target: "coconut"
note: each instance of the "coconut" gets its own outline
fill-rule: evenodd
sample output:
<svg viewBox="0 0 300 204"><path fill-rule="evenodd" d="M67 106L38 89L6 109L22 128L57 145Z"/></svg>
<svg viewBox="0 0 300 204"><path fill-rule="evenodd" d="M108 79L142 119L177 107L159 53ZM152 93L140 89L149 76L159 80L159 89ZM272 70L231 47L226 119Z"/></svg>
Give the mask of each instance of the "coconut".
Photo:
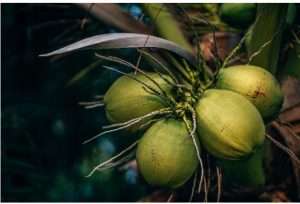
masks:
<svg viewBox="0 0 300 204"><path fill-rule="evenodd" d="M261 146L251 155L247 158L240 160L218 160L217 162L218 164L222 169L225 186L226 185L230 186L239 185L251 187L256 187L261 186L265 184L265 175L263 165L263 155L264 151L263 146Z"/></svg>
<svg viewBox="0 0 300 204"><path fill-rule="evenodd" d="M268 121L275 117L279 112L281 108L283 101L283 95L281 91L280 86L278 82L273 75L264 69L256 66L250 65L238 65L222 69L219 74L216 85L217 88L231 90L241 94L251 101L257 108L260 112L265 121Z"/></svg>
<svg viewBox="0 0 300 204"><path fill-rule="evenodd" d="M191 136L189 134L184 122L174 119L164 119L157 122L146 131L138 145L136 158L139 169L141 173L147 182L152 185L176 188L184 184L193 174L198 164L196 153Z"/></svg>
<svg viewBox="0 0 300 204"><path fill-rule="evenodd" d="M233 160L237 159L241 159L246 157L255 151L256 147L262 144L265 138L265 127L261 116L258 111L252 103L240 94L227 90L207 89L195 106L197 117L197 131L200 138L200 142L207 151L216 157L220 158Z"/></svg>
<svg viewBox="0 0 300 204"><path fill-rule="evenodd" d="M107 117L110 122L115 123L125 122L131 119L143 116L153 111L158 110L167 106L166 100L165 100L158 96L148 92L146 86L141 83L143 83L159 92L159 88L155 85L156 84L144 75L138 73L136 74L132 73L127 76L125 75L116 80L106 93L104 97L104 101L106 114ZM170 93L171 89L170 85L156 73L147 73L147 75L153 79L165 92Z"/></svg>
<svg viewBox="0 0 300 204"><path fill-rule="evenodd" d="M253 21L254 23L256 12L256 4L252 3L225 3L221 5L220 12L220 16L223 21L227 23L231 26L239 28L245 28L249 26Z"/></svg>

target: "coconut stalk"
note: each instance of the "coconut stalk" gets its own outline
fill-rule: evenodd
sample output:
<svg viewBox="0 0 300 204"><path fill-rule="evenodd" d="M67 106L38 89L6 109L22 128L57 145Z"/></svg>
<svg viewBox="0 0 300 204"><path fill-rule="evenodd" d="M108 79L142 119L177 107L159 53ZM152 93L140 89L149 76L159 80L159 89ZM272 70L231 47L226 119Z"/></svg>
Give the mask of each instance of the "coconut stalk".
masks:
<svg viewBox="0 0 300 204"><path fill-rule="evenodd" d="M259 66L264 68L274 74L276 73L281 43L283 30L286 22L285 22L288 4L258 4L256 20L250 37L250 41L248 51L250 58L250 64Z"/></svg>
<svg viewBox="0 0 300 204"><path fill-rule="evenodd" d="M178 44L184 48L190 51L193 51L193 48L185 36L180 26L180 25L172 14L168 6L164 4L143 4L144 11L148 14L151 19L153 24L154 24L156 32L162 37Z"/></svg>

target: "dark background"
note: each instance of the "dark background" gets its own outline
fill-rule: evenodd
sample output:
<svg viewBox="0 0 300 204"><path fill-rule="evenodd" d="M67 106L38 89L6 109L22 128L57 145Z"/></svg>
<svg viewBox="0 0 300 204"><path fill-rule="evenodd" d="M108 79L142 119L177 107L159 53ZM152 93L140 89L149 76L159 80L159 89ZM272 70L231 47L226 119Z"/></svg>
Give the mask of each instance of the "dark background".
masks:
<svg viewBox="0 0 300 204"><path fill-rule="evenodd" d="M69 4L1 4L1 33L2 37L1 44L2 117L1 140L2 166L1 201L135 201L151 191L137 173L136 169L129 167L121 170L117 168L97 173L88 179L84 177L95 166L100 162L119 152L133 142L134 136L118 134L109 135L86 145L80 144L86 139L93 136L101 131L101 126L107 124L104 112L102 108L87 110L79 106L77 102L94 100L94 96L104 94L111 84L119 75L110 71L103 70L100 65L92 70L87 67L96 60L93 52L81 52L63 57L45 58L37 57L42 53L48 52L86 37L98 34L119 31L107 25L103 24L89 16L75 5ZM135 4L123 4L122 8L137 17L141 14L141 9ZM123 50L116 53L130 60L136 58L136 51ZM71 81L81 70L87 70L84 76L76 80Z"/></svg>

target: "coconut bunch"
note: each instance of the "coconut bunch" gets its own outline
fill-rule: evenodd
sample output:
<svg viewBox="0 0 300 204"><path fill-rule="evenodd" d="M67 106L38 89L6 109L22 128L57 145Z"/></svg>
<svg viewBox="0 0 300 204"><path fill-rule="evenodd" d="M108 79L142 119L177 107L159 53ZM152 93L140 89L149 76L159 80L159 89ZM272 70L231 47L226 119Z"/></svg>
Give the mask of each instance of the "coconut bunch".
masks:
<svg viewBox="0 0 300 204"><path fill-rule="evenodd" d="M199 72L186 67L186 72L191 74L189 80L183 80L184 76L178 76L169 69L165 73L154 70L154 72L145 72L132 65L132 69L136 68L135 72L126 73L114 82L103 97L103 101L107 118L112 124L106 128L111 129L105 132L123 130L131 134L138 132L142 135L137 143L136 158L140 172L148 183L152 185L173 188L177 188L183 185L197 170L199 164L203 176L204 166L201 154L201 150L215 158L216 164L224 170L226 181L252 186L263 185L265 180L262 165L263 146L266 134L264 123L276 117L282 105L283 97L278 82L269 72L262 68L249 65L243 65L221 68L216 75L212 75L206 82Z"/></svg>
<svg viewBox="0 0 300 204"><path fill-rule="evenodd" d="M212 167L206 158L210 158L217 172L217 182L220 183L220 171L224 176L224 181L230 185L235 184L249 186L259 186L264 184L265 180L263 165L264 142L266 138L272 138L266 134L265 124L277 117L283 102L283 96L278 82L271 73L260 67L249 65L226 66L230 56L223 63L217 62L219 66L215 73L211 72L203 60L197 58L174 44L152 36L139 34L126 34L128 42L125 47L123 35L112 34L109 39L108 35L95 37L78 42L42 56L48 56L65 53L84 48L98 47L105 48L138 47L145 47L145 39L148 47L156 47L160 41L159 47L174 53L182 59L180 63L173 67L164 66L155 56L145 52L140 52L155 61L160 68L153 67L152 71L147 71L120 58L95 55L102 59L121 64L132 68L132 72L126 73L113 67L102 66L123 75L113 83L101 100L91 106L99 105L104 106L107 119L112 124L102 127L106 130L85 141L87 143L94 140L103 135L121 130L129 134L140 134L139 139L117 155L98 165L90 172L89 177L96 171L114 167L131 159L134 151L139 170L146 182L152 185L175 189L182 186L194 175L193 188L191 198L195 190L196 183L198 182L198 193L203 189L207 195L209 179L206 175L206 171ZM123 40L121 46L118 40Z"/></svg>
<svg viewBox="0 0 300 204"><path fill-rule="evenodd" d="M110 88L104 96L104 102L107 118L114 125L110 127L121 127L130 132L140 131L142 135L137 146L136 158L140 172L148 183L154 185L176 188L184 184L195 172L199 163L203 165L201 157L201 149L216 158L218 165L224 169L230 175L234 168L240 168L239 175L232 175L227 179L248 185L261 185L265 182L262 166L262 150L266 134L264 123L277 116L282 104L283 98L278 82L269 72L259 67L246 65L223 68L215 78L215 82L209 81L207 85L197 81L198 86L194 87L181 84L172 79L172 75L152 72L130 73L119 78Z"/></svg>

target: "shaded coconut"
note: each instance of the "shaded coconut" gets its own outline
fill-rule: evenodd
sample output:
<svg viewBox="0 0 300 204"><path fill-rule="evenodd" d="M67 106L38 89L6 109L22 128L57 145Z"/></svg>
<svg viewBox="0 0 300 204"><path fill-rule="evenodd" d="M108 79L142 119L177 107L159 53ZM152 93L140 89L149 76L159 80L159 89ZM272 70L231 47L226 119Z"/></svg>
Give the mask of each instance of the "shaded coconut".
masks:
<svg viewBox="0 0 300 204"><path fill-rule="evenodd" d="M221 5L220 12L220 16L222 20L230 25L230 26L238 28L245 28L249 26L250 24L254 22L256 14L256 4L252 3L225 3Z"/></svg>

